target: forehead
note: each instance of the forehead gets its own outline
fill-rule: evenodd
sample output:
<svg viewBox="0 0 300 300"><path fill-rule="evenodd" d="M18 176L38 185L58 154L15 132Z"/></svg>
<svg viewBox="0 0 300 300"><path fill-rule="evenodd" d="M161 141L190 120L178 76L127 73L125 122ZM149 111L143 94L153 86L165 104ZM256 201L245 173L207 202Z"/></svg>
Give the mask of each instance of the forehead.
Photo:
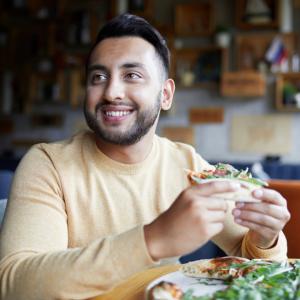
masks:
<svg viewBox="0 0 300 300"><path fill-rule="evenodd" d="M152 44L141 38L137 37L117 37L115 38L109 38L105 39L98 44L94 49L91 55L89 65L98 64L98 63L102 64L106 66L121 65L125 63L132 62L137 62L141 63L145 65L153 65L154 58L158 62L159 60L157 55L155 49Z"/></svg>

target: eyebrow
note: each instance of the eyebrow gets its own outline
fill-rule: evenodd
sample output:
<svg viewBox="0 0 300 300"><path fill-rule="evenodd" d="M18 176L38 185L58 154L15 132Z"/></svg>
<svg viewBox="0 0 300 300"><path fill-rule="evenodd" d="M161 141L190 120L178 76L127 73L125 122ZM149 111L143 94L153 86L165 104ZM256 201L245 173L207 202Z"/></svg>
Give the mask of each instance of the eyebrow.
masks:
<svg viewBox="0 0 300 300"><path fill-rule="evenodd" d="M121 66L121 68L145 68L145 65L141 63L135 62L131 63L126 63Z"/></svg>
<svg viewBox="0 0 300 300"><path fill-rule="evenodd" d="M145 69L145 65L141 63L135 62L128 62L130 63L125 63L120 66L120 68L130 69L135 68L141 68ZM107 72L108 72L108 70L104 65L98 64L95 64L88 66L88 70L87 68L88 73L89 73L96 70L101 70Z"/></svg>
<svg viewBox="0 0 300 300"><path fill-rule="evenodd" d="M96 70L100 70L105 71L107 72L107 68L105 66L98 64L92 64L94 65L89 65L87 69L88 73L89 73Z"/></svg>

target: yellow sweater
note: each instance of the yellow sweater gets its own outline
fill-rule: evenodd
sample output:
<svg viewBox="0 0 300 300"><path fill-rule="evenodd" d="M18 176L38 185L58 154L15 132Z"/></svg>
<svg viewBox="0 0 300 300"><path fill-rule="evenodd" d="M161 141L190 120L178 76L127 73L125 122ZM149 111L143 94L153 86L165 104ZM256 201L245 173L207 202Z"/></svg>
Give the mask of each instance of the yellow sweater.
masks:
<svg viewBox="0 0 300 300"><path fill-rule="evenodd" d="M134 273L157 264L152 260L147 251L143 233L143 225L150 222L169 207L181 191L189 185L184 169L199 170L208 165L190 146L177 143L155 136L151 152L143 162L131 165L117 162L104 155L96 146L94 135L90 132L85 132L65 141L56 143L36 145L25 155L16 172L1 233L0 248L0 299L24 300L43 299L85 299L103 293ZM277 244L273 249L261 250L247 243L246 229L234 223L229 210L224 231L213 239L226 253L251 257L286 258L286 241L282 233Z"/></svg>

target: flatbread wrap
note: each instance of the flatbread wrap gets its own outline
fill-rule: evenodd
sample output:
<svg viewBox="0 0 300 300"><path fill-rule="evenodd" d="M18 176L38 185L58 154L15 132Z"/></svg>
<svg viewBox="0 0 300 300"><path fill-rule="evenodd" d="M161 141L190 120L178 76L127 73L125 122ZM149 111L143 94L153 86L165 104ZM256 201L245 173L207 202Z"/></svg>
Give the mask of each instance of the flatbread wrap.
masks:
<svg viewBox="0 0 300 300"><path fill-rule="evenodd" d="M220 193L213 195L214 197L237 202L260 202L260 200L252 196L252 192L253 190L268 186L267 182L261 180L257 178L254 178L248 168L244 170L238 170L229 164L219 163L212 166L212 168L208 170L204 170L200 172L190 171L188 173L188 178L192 184L202 184L207 182L218 181L235 181L240 183L241 188L236 191L232 192Z"/></svg>

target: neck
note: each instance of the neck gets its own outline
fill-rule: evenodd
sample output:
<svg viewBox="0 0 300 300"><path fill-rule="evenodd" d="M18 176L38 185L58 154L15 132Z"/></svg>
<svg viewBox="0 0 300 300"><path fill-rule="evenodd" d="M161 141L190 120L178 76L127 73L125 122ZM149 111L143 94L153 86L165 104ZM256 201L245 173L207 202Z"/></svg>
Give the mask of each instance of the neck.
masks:
<svg viewBox="0 0 300 300"><path fill-rule="evenodd" d="M126 164L133 164L141 162L147 157L150 152L152 148L155 131L151 129L141 140L136 143L132 145L125 146L112 144L97 138L96 143L98 148L107 156L116 161Z"/></svg>

